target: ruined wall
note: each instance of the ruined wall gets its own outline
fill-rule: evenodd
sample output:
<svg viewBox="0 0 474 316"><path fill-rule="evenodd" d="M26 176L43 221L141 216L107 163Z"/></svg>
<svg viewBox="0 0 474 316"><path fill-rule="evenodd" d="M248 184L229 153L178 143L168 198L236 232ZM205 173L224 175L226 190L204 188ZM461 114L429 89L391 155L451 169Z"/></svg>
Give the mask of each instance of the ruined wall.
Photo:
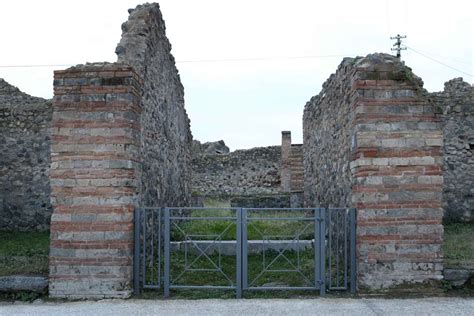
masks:
<svg viewBox="0 0 474 316"><path fill-rule="evenodd" d="M210 154L206 152L195 151L192 161L192 186L194 194L213 196L240 195L267 194L274 194L280 192L280 159L281 153L280 146L271 146L269 147L259 147L246 150L239 150L226 154Z"/></svg>
<svg viewBox="0 0 474 316"><path fill-rule="evenodd" d="M343 60L335 74L331 75L329 79L323 84L323 88L320 94L311 98L304 107L303 124L304 180L304 198L306 207L321 206L343 207L350 205L351 189L351 175L349 166L351 159L351 140L353 136L353 118L354 114L351 110L351 78L349 74L353 68L353 59L348 58Z"/></svg>
<svg viewBox="0 0 474 316"><path fill-rule="evenodd" d="M51 213L49 176L50 158L50 141L49 128L52 112L51 102L44 99L30 96L22 92L0 78L0 230L45 230L49 228Z"/></svg>
<svg viewBox="0 0 474 316"><path fill-rule="evenodd" d="M309 102L305 109L304 127L305 155L305 187L308 203L339 203L357 208L357 246L359 287L372 289L385 288L400 284L441 278L442 262L441 246L443 231L442 223L442 147L443 143L440 117L435 114L435 105L429 102L421 81L406 66L393 56L382 54L373 54L363 58L345 59L336 72L326 83L320 94ZM327 151L332 154L323 155Z"/></svg>
<svg viewBox="0 0 474 316"><path fill-rule="evenodd" d="M448 222L474 222L474 104L474 87L460 78L456 78L445 83L445 87L443 92L432 94L442 112L443 122L443 136L444 140L443 155L444 156L443 167L444 185L443 190L443 204L445 212L444 219Z"/></svg>
<svg viewBox="0 0 474 316"><path fill-rule="evenodd" d="M174 206L187 205L189 199L191 134L189 127L189 120L184 109L183 90L165 34L164 24L157 4L147 4L131 10L130 20L122 25L123 37L116 51L120 62L86 64L55 72L54 89L51 154L52 160L50 177L52 189L51 199L54 209L51 224L50 277L49 294L54 297L81 298L125 297L131 295L133 235L133 211L138 206Z"/></svg>
<svg viewBox="0 0 474 316"><path fill-rule="evenodd" d="M191 151L192 137L190 129L190 123L184 107L184 92L171 50L171 45L165 34L165 26L158 3L140 5L129 11L130 15L128 21L122 25L122 38L116 49L119 62L131 65L143 80L141 106L143 110L140 123L141 133L141 154L143 165L143 175L141 179L141 206L184 206L189 204L191 176Z"/></svg>

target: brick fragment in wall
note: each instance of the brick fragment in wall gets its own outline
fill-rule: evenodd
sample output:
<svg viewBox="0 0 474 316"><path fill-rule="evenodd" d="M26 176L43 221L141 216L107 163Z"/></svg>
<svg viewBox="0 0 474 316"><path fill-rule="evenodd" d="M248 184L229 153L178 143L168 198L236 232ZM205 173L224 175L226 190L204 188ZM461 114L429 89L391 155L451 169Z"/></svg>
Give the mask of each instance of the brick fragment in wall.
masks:
<svg viewBox="0 0 474 316"><path fill-rule="evenodd" d="M359 287L375 289L385 288L404 283L419 282L431 279L441 279L442 261L441 244L443 232L442 223L442 193L443 189L442 156L443 141L440 118L436 114L436 107L422 87L422 82L403 64L393 56L382 54L373 54L362 58L344 59L337 71L326 81L320 94L314 97L306 104L304 118L305 202L307 206L350 206L358 208L357 252Z"/></svg>

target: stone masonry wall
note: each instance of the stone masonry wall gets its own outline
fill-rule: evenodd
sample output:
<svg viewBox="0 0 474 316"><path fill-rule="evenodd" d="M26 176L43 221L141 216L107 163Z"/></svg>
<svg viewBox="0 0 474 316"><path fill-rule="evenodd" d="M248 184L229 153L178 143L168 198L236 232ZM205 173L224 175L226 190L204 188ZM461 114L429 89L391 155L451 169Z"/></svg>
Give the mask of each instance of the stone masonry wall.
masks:
<svg viewBox="0 0 474 316"><path fill-rule="evenodd" d="M304 181L304 193L305 205L309 207L317 206L330 207L342 207L350 205L351 189L351 177L349 165L351 158L351 140L353 133L352 128L353 114L350 105L351 81L348 75L352 65L353 59L344 59L337 71L323 85L323 89L319 95L313 97L305 106L303 118Z"/></svg>
<svg viewBox="0 0 474 316"><path fill-rule="evenodd" d="M217 196L240 195L269 194L275 194L280 192L280 159L281 153L280 146L272 146L268 147L259 147L246 150L239 150L226 154L209 154L205 152L199 152L195 151L192 161L193 174L192 181L193 193L198 195Z"/></svg>
<svg viewBox="0 0 474 316"><path fill-rule="evenodd" d="M357 246L359 287L372 289L385 288L405 283L420 282L433 279L441 279L442 262L441 245L443 232L442 223L442 135L440 118L435 114L435 106L429 102L421 81L406 66L393 56L382 54L373 54L363 58L345 59L336 72L325 84L321 93L306 106L304 123L305 157L305 189L307 193L307 203L345 203L339 206L355 206L358 210L357 221ZM331 145L338 148L333 152L334 158L316 158L316 152L332 151ZM332 172L336 174L331 179L337 183L324 184L328 179L320 176ZM325 120L317 124L319 115L331 116L334 123ZM330 191L336 192L336 198L330 198ZM321 138L333 137L333 142ZM329 104L335 106L334 111L329 108ZM341 187L340 191L334 190L337 185ZM335 113L324 113L324 109Z"/></svg>
<svg viewBox="0 0 474 316"><path fill-rule="evenodd" d="M50 160L50 141L49 128L52 112L51 102L45 99L29 96L0 78L0 230L45 230L49 228L51 213L49 174Z"/></svg>
<svg viewBox="0 0 474 316"><path fill-rule="evenodd" d="M141 154L143 165L143 174L141 178L141 206L188 206L191 190L191 155L192 137L190 129L190 123L184 107L184 92L171 50L171 45L165 34L165 26L158 3L140 5L129 11L130 15L128 21L122 25L122 38L116 49L119 62L132 66L143 80L143 87L141 105L143 111L140 124L141 132Z"/></svg>
<svg viewBox="0 0 474 316"><path fill-rule="evenodd" d="M129 65L97 63L78 66L55 72L53 108L51 158L51 199L54 209L51 221L51 231L49 293L52 297L82 298L127 297L131 291L133 236L133 211L138 202L140 171L140 94L141 88L138 76Z"/></svg>
<svg viewBox="0 0 474 316"><path fill-rule="evenodd" d="M474 222L474 87L460 78L456 78L445 83L445 87L443 92L432 94L443 114L443 131L444 141L443 154L444 158L443 165L444 186L443 189L443 204L445 212L444 217L445 221L450 222Z"/></svg>

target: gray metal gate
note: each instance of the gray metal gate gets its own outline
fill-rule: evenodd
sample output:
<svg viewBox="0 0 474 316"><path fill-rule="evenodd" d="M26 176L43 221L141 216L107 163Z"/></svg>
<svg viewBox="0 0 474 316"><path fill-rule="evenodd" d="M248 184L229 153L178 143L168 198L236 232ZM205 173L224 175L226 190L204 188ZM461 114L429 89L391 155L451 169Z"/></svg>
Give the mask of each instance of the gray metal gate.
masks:
<svg viewBox="0 0 474 316"><path fill-rule="evenodd" d="M187 289L212 289L233 290L239 299L244 291L297 290L319 291L320 295L324 295L326 291L345 290L356 291L355 235L356 223L356 210L343 208L287 208L283 209L267 208L197 208L177 207L157 208L148 207L135 209L134 252L134 290L137 295L141 289L162 289L165 297L169 297L170 290Z"/></svg>

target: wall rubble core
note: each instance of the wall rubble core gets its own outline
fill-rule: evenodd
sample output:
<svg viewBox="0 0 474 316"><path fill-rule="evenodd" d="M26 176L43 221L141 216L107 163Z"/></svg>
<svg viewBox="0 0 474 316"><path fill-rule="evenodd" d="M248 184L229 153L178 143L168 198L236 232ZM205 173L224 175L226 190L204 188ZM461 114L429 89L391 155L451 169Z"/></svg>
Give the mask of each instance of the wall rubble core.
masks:
<svg viewBox="0 0 474 316"><path fill-rule="evenodd" d="M441 121L422 86L421 80L412 74L411 70L394 57L386 54L373 54L363 58L344 59L336 73L329 78L320 94L306 104L304 119L305 172L305 202L317 205L343 205L356 207L358 211L357 247L359 287L372 289L386 288L400 284L441 279L442 261L441 246L443 230L442 223L442 150L443 142Z"/></svg>

